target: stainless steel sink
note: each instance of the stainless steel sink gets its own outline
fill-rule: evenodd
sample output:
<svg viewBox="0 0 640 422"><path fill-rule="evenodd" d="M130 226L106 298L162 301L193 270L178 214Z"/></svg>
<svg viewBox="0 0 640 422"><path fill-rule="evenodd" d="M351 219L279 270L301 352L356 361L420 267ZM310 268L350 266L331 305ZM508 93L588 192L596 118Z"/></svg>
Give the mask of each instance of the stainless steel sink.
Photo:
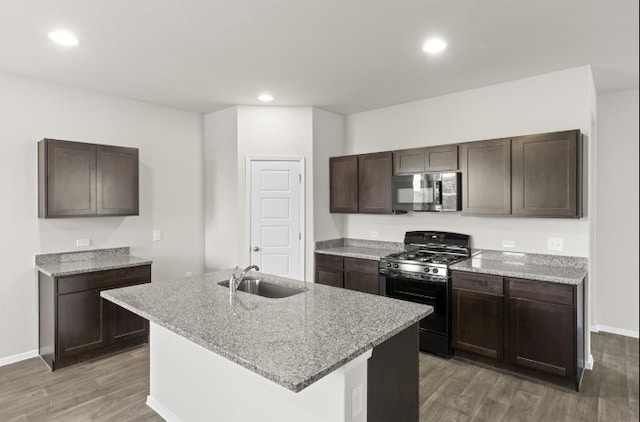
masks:
<svg viewBox="0 0 640 422"><path fill-rule="evenodd" d="M245 277L238 285L237 290L243 291L247 293L253 294L269 298L282 298L292 296L303 292L306 290L281 285L265 281L262 281L256 278L250 277ZM228 280L217 283L220 285L229 288L229 281Z"/></svg>

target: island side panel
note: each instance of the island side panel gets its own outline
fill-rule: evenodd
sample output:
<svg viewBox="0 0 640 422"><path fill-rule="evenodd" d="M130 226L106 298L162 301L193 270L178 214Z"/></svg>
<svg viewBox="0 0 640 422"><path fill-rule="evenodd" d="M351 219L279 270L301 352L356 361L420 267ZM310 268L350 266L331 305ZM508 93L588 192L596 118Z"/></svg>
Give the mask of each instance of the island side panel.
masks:
<svg viewBox="0 0 640 422"><path fill-rule="evenodd" d="M291 421L318 422L367 422L366 388L362 390L361 403L354 406L352 402L354 388L360 386L367 379L367 362L371 352L366 352L345 365L330 373L297 393L267 379L152 322L150 334L150 393L146 404L166 420L173 422L207 422L212 420L276 422Z"/></svg>
<svg viewBox="0 0 640 422"><path fill-rule="evenodd" d="M368 422L386 422L391 421L418 422L419 416L419 369L418 324L416 323L373 349L372 356L368 362L368 395L367 406Z"/></svg>
<svg viewBox="0 0 640 422"><path fill-rule="evenodd" d="M39 355L49 368L53 371L55 357L54 353L55 349L55 298L56 294L55 289L55 280L42 272L38 272L39 319Z"/></svg>

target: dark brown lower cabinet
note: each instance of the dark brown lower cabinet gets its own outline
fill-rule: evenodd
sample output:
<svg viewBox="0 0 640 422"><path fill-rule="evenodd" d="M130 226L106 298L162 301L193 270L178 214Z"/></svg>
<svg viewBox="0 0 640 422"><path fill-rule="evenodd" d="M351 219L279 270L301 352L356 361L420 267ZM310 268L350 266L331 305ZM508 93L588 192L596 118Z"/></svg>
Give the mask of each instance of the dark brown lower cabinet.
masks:
<svg viewBox="0 0 640 422"><path fill-rule="evenodd" d="M379 293L378 284L378 261L353 258L348 258L344 257L345 281L345 288L349 289L377 295Z"/></svg>
<svg viewBox="0 0 640 422"><path fill-rule="evenodd" d="M452 331L452 347L459 350L464 350L491 358L499 359L503 357L504 296L503 291L503 282L502 277L474 275L470 277L469 273L455 272L452 281L452 320L454 324Z"/></svg>
<svg viewBox="0 0 640 422"><path fill-rule="evenodd" d="M371 357L368 361L368 373L367 422L387 422L391 421L418 422L419 418L419 362L418 339L418 325L414 324L373 349Z"/></svg>
<svg viewBox="0 0 640 422"><path fill-rule="evenodd" d="M452 279L452 322L453 326L452 345L457 355L474 358L519 372L548 379L579 390L584 370L585 357L584 350L584 284L572 285L530 280L507 278L460 271L454 271Z"/></svg>
<svg viewBox="0 0 640 422"><path fill-rule="evenodd" d="M315 256L316 263L315 278L316 283L374 294L379 294L378 283L378 261L322 254L317 253Z"/></svg>
<svg viewBox="0 0 640 422"><path fill-rule="evenodd" d="M148 341L148 321L100 297L100 291L107 289L151 282L151 267L148 265L142 266L59 277L51 277L39 272L39 354L48 366L53 370Z"/></svg>

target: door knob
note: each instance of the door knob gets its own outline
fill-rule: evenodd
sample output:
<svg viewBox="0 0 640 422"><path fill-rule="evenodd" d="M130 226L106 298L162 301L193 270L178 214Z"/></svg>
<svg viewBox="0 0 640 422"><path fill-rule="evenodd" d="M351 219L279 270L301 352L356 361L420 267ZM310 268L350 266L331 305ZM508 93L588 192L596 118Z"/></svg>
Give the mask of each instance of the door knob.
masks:
<svg viewBox="0 0 640 422"><path fill-rule="evenodd" d="M251 249L255 252L256 252L260 250L261 249L257 246L255 246Z"/></svg>

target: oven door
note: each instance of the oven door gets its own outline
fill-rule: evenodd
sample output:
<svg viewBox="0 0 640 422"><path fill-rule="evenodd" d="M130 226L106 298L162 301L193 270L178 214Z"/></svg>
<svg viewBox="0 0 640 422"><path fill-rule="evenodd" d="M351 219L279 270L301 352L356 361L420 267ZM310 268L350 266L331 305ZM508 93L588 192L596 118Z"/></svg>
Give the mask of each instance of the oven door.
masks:
<svg viewBox="0 0 640 422"><path fill-rule="evenodd" d="M422 331L426 331L441 335L448 336L448 328L449 324L448 311L448 283L441 281L414 280L406 278L402 278L386 275L386 296L398 299L429 305L434 308L434 312L420 321L419 326Z"/></svg>

